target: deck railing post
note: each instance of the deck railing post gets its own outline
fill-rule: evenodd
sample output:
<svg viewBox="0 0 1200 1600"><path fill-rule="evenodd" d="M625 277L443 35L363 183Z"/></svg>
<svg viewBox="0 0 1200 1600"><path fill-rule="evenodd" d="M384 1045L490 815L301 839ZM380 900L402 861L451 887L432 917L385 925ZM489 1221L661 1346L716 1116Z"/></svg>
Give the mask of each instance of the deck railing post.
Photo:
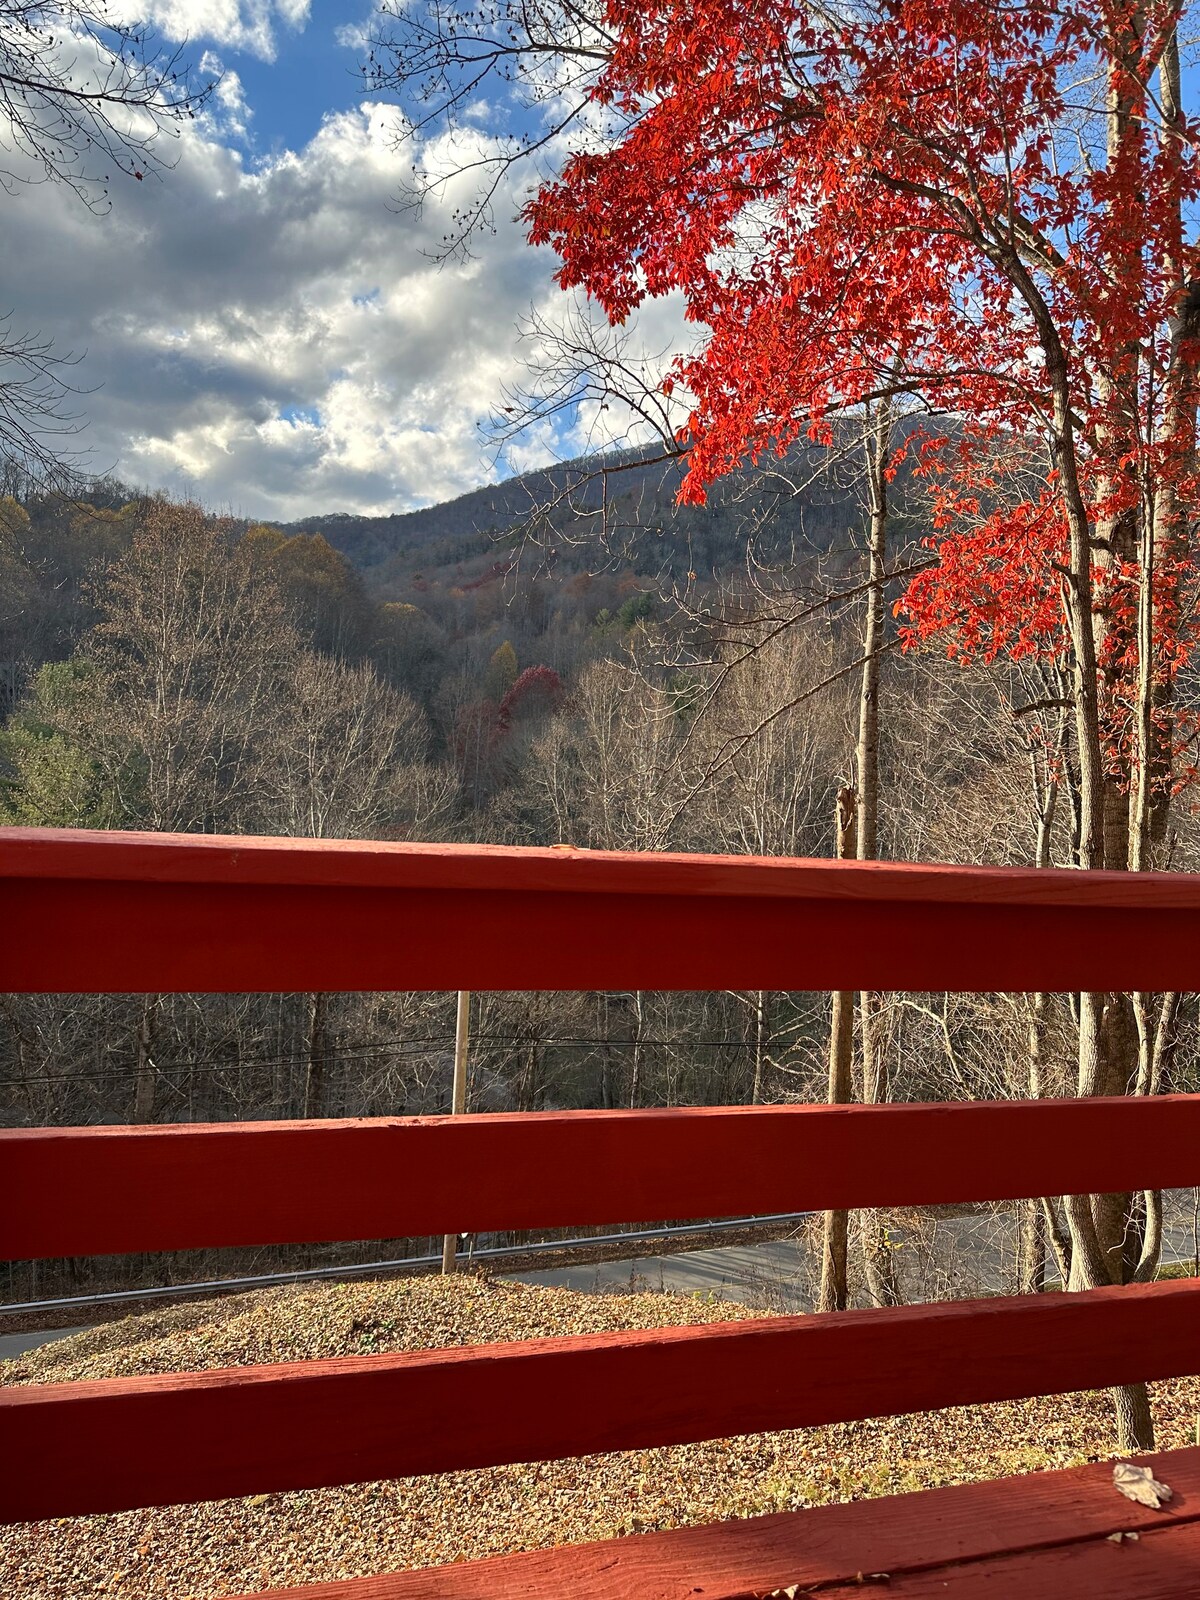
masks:
<svg viewBox="0 0 1200 1600"><path fill-rule="evenodd" d="M469 1028L470 991L458 991L451 1114L456 1116L465 1113L467 1101L467 1063ZM455 1233L448 1233L444 1237L442 1270L444 1274L454 1272L458 1237Z"/></svg>

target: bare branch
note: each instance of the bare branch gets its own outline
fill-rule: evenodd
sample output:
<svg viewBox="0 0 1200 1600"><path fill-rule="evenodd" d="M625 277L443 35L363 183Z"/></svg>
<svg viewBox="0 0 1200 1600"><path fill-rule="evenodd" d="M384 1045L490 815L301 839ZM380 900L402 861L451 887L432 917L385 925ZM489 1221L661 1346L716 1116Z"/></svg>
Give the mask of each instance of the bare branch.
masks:
<svg viewBox="0 0 1200 1600"><path fill-rule="evenodd" d="M139 180L172 164L160 151L161 137L172 137L204 107L216 85L213 80L193 86L180 49L163 49L150 27L118 21L110 12L108 0L0 0L0 151L10 155L0 170L0 185L10 191L23 184L63 182L94 211L107 209L110 177L115 170Z"/></svg>

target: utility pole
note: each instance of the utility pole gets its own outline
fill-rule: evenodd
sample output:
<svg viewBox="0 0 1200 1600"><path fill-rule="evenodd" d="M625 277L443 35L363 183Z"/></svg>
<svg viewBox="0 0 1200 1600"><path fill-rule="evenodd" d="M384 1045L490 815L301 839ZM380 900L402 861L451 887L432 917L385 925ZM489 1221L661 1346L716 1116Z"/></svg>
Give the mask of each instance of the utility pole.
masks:
<svg viewBox="0 0 1200 1600"><path fill-rule="evenodd" d="M470 991L458 991L451 1115L465 1114L467 1101L467 1065L470 998ZM458 1236L452 1232L444 1236L442 1272L446 1274L454 1272Z"/></svg>

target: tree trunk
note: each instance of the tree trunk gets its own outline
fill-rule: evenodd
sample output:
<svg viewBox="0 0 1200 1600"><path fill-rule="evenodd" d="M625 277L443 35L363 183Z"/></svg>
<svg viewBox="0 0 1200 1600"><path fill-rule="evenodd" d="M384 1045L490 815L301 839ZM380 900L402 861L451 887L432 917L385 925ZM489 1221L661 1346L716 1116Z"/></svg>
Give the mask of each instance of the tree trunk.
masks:
<svg viewBox="0 0 1200 1600"><path fill-rule="evenodd" d="M765 992L760 990L755 993L754 1015L755 1027L755 1046L753 1078L751 1092L751 1105L762 1104L765 1056L766 1028Z"/></svg>
<svg viewBox="0 0 1200 1600"><path fill-rule="evenodd" d="M1008 262L1010 279L1027 304L1036 326L1052 401L1053 454L1067 527L1069 559L1063 587L1072 645L1079 831L1078 865L1087 871L1105 866L1105 777L1100 728L1099 673L1092 571L1095 554L1088 505L1080 481L1070 377L1065 352L1054 318L1029 274L1014 255ZM1093 1288L1111 1280L1090 1196L1069 1196L1063 1202L1071 1239L1071 1289ZM1085 1098L1104 1092L1105 1064L1102 1051L1105 995L1085 992L1079 996L1078 1095ZM1134 1418L1140 1409L1132 1403L1122 1405L1121 1415Z"/></svg>
<svg viewBox="0 0 1200 1600"><path fill-rule="evenodd" d="M310 1003L310 1019L307 1060L302 1114L304 1119L316 1119L323 1115L325 1100L325 1082L327 1050L326 1024L328 996L324 993L312 993Z"/></svg>
<svg viewBox="0 0 1200 1600"><path fill-rule="evenodd" d="M1046 1223L1041 1199L1020 1201L1021 1224L1018 1245L1018 1293L1044 1293L1046 1273ZM1031 1099L1040 1099L1044 1093L1043 1070L1045 1029L1046 993L1033 995L1028 1032L1028 1086ZM1048 835L1045 829L1039 829L1038 850L1038 866L1045 866L1048 861Z"/></svg>
<svg viewBox="0 0 1200 1600"><path fill-rule="evenodd" d="M856 763L857 789L857 828L856 851L859 860L874 860L878 852L878 779L880 656L884 631L884 587L886 571L888 518L887 473L892 422L891 405L882 402L875 413L867 441L867 472L870 516L868 538L868 595L863 641L863 663L860 686Z"/></svg>
<svg viewBox="0 0 1200 1600"><path fill-rule="evenodd" d="M864 1272L873 1303L880 1306L899 1305L902 1299L887 1227L879 1211L872 1209L862 1212L861 1226ZM888 1101L890 1090L890 1077L886 1054L879 1044L877 996L865 990L860 995L860 1023L863 1057L863 1099L865 1104L882 1104Z"/></svg>
<svg viewBox="0 0 1200 1600"><path fill-rule="evenodd" d="M1100 581L1095 619L1108 699L1133 706L1134 751L1124 798L1110 775L1104 784L1104 851L1099 864L1086 859L1079 864L1143 870L1149 865L1152 779L1159 739L1154 727L1154 579L1156 528L1163 486L1144 479L1138 504L1097 526L1098 546L1093 553L1098 570L1113 569L1108 582ZM1145 1059L1145 996L1081 996L1080 1094L1129 1093ZM1129 1195L1074 1197L1067 1206L1073 1241L1071 1288L1087 1288L1133 1276L1140 1266L1127 1260L1128 1225L1134 1212ZM1144 19L1131 10L1110 69L1108 97L1108 151L1110 166L1118 164L1128 143L1144 136L1128 98L1140 64ZM1139 350L1133 346L1121 368L1108 377L1113 417L1105 444L1112 461L1127 457L1135 434ZM1153 1450L1154 1432L1146 1386L1137 1383L1112 1390L1120 1449ZM1160 136L1168 176L1180 157L1178 41L1170 39L1160 69ZM1163 424L1174 433L1181 419L1177 412L1181 375L1180 324L1176 318L1162 414ZM1182 193L1176 172L1173 194L1163 193L1168 214L1178 223L1168 240L1166 266L1182 284ZM1129 587L1119 568L1137 562L1136 627L1132 631L1117 604ZM1162 1213L1153 1197L1146 1206L1146 1230L1140 1254L1157 1253L1156 1227ZM1077 590L1084 570L1072 540L1072 587ZM1136 679L1130 681L1130 657L1138 660ZM1078 643L1084 630L1072 625Z"/></svg>
<svg viewBox="0 0 1200 1600"><path fill-rule="evenodd" d="M1070 1280L1071 1258L1071 1241L1070 1234L1053 1198L1045 1197L1041 1202L1045 1226L1044 1234L1053 1249L1061 1286L1066 1287Z"/></svg>
<svg viewBox="0 0 1200 1600"><path fill-rule="evenodd" d="M884 593L889 509L887 472L892 428L892 408L886 401L877 406L867 438L867 476L870 515L868 541L869 585L864 637L856 758L857 788L857 859L874 860L878 853L880 653L884 642ZM894 1305L901 1300L887 1231L877 1211L867 1210L860 1220L865 1272L869 1290L877 1305ZM865 991L858 998L863 1070L863 1098L866 1103L884 1103L889 1098L890 1078L886 1056L878 1043L877 996Z"/></svg>
<svg viewBox="0 0 1200 1600"><path fill-rule="evenodd" d="M629 1105L630 1109L637 1109L642 1095L643 1059L643 1039L645 1031L643 991L634 991L631 996L633 1007L634 1025L630 1082Z"/></svg>
<svg viewBox="0 0 1200 1600"><path fill-rule="evenodd" d="M600 1094L602 1109L614 1109L613 1085L616 1080L613 1061L609 1022L609 998L607 994L597 995L597 1021L598 1035L603 1041L600 1053Z"/></svg>
<svg viewBox="0 0 1200 1600"><path fill-rule="evenodd" d="M1046 1273L1046 1245L1045 1222L1041 1200L1033 1199L1021 1201L1021 1227L1018 1246L1018 1292L1022 1294L1039 1294L1045 1291Z"/></svg>
<svg viewBox="0 0 1200 1600"><path fill-rule="evenodd" d="M1174 562L1186 549L1188 512L1176 485L1175 471L1195 466L1196 410L1192 368L1194 347L1184 302L1189 288L1183 233L1183 152L1186 135L1182 117L1180 53L1177 32L1173 31L1162 56L1159 72L1160 145L1165 158L1162 200L1166 218L1163 265L1177 297L1168 319L1169 352L1157 433L1168 467L1142 496L1137 605L1137 677L1134 704L1134 763L1129 782L1126 866L1136 872L1153 867L1152 849L1166 834L1172 787L1171 719L1172 687L1169 673L1158 684L1155 638L1156 603L1174 604L1175 593L1155 594L1160 582L1175 587ZM1137 1032L1136 1093L1160 1093L1164 1063L1174 1049L1180 996L1164 993L1155 1019L1149 994L1123 997ZM1122 1254L1122 1276L1137 1282L1149 1282L1157 1271L1162 1243L1162 1194L1148 1191L1141 1199L1141 1235L1136 1252L1127 1247ZM1121 1449L1151 1450L1154 1446L1154 1432L1146 1385L1140 1384L1112 1390ZM1123 1093L1131 1088L1128 1062Z"/></svg>
<svg viewBox="0 0 1200 1600"><path fill-rule="evenodd" d="M849 1104L853 1097L853 1050L854 994L848 990L832 994L827 1098L829 1104ZM846 1310L848 1303L848 1211L841 1210L824 1213L822 1263L817 1305L819 1311ZM856 852L856 820L857 798L853 788L843 786L838 792L836 816L836 855L838 859L852 858Z"/></svg>
<svg viewBox="0 0 1200 1600"><path fill-rule="evenodd" d="M451 1114L456 1116L466 1113L468 1093L468 1064L470 991L459 991L457 995L455 1045L453 1072ZM451 1273L455 1270L458 1236L453 1233L444 1235L442 1273Z"/></svg>
<svg viewBox="0 0 1200 1600"><path fill-rule="evenodd" d="M1047 1255L1047 1219L1045 1201L1036 1198L1020 1201L1020 1231L1018 1241L1018 1293L1039 1294L1045 1291ZM1028 1028L1028 1092L1031 1099L1041 1099L1045 1092L1044 1071L1047 995L1041 991L1032 996ZM1050 866L1052 833L1059 792L1058 778L1052 773L1044 789L1038 782L1035 769L1035 783L1038 789L1038 814L1034 864L1040 869ZM1052 1237L1052 1241L1062 1248L1064 1261L1069 1251L1069 1241ZM1063 1282L1067 1282L1068 1272L1063 1270Z"/></svg>
<svg viewBox="0 0 1200 1600"><path fill-rule="evenodd" d="M155 996L145 1001L136 1032L136 1054L134 1122L139 1125L152 1123L155 1117L157 1072L153 1059L154 1025L158 1002Z"/></svg>
<svg viewBox="0 0 1200 1600"><path fill-rule="evenodd" d="M1130 1453L1142 1453L1154 1450L1154 1427L1147 1386L1144 1382L1114 1388L1110 1391L1117 1423L1118 1449Z"/></svg>

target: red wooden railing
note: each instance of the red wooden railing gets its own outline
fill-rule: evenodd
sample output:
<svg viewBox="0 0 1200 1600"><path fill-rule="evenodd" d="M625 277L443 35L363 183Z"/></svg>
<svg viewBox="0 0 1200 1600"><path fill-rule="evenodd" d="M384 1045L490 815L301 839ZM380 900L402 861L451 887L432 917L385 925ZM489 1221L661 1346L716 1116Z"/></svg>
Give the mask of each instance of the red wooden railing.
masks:
<svg viewBox="0 0 1200 1600"><path fill-rule="evenodd" d="M0 959L7 989L49 992L265 991L492 988L1046 989L1200 987L1200 880L1187 877L614 855L572 851L199 838L0 830ZM1077 1294L980 1301L8 1390L0 1394L0 1459L21 1467L0 1479L0 1512L11 1521L559 1457L1177 1376L1200 1371L1200 1282L1189 1280ZM862 1107L766 1107L143 1128L0 1131L0 1258L376 1238L852 1206L908 1205L1192 1185L1200 1183L1200 1095L1155 1099Z"/></svg>

